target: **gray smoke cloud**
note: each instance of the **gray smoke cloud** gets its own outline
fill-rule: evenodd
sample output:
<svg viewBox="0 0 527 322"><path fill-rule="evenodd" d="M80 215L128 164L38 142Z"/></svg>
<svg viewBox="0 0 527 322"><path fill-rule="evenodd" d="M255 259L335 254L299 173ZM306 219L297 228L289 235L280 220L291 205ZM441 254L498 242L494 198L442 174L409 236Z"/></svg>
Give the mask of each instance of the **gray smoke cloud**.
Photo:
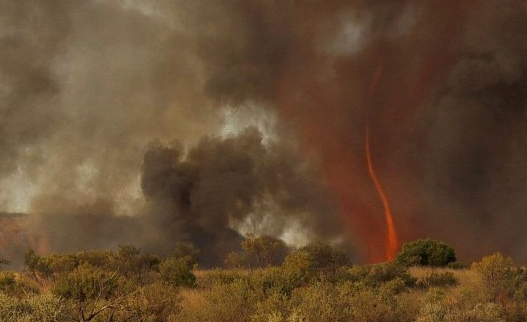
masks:
<svg viewBox="0 0 527 322"><path fill-rule="evenodd" d="M440 232L444 238L455 240L461 245L464 241L477 249L466 252L476 255L491 251L505 252L521 260L525 260L525 213L527 206L525 199L527 176L526 122L525 113L527 105L526 76L527 31L526 6L520 1L489 1L473 8L468 14L465 28L456 51L457 56L432 105L425 111L426 123L421 125L418 130L424 139L424 147L421 151L421 174L435 209L430 209L429 224L434 227L443 217L453 229Z"/></svg>
<svg viewBox="0 0 527 322"><path fill-rule="evenodd" d="M224 259L227 251L235 249L240 245L240 236L234 228L250 219L256 222L263 222L263 217L269 216L271 224L260 227L260 231L269 235L282 236L287 228L287 222L293 220L300 223L310 237L335 236L338 232L333 211L324 199L315 182L309 180L312 175L300 166L303 162L282 145L263 145L260 132L254 128L249 128L237 136L225 139L215 138L205 138L195 147L185 153L181 145L177 144L168 147L157 143L151 144L144 158L141 186L147 200L146 215L148 228L152 233L143 235L150 237L146 243L156 250L168 252L175 241L183 239L192 242L204 250L204 258L220 261ZM325 218L312 214L326 214Z"/></svg>
<svg viewBox="0 0 527 322"><path fill-rule="evenodd" d="M364 154L364 126L371 126L373 163L392 203L395 223L402 241L428 236L451 242L467 260L498 249L523 260L527 178L525 61L527 47L526 7L521 0L491 1L472 3L421 1L278 1L269 0L181 1L90 0L79 3L68 1L5 0L0 3L0 210L32 212L29 228L47 251L70 251L86 248L105 248L135 240L142 248L166 254L177 240L191 241L202 247L209 263L219 262L224 253L236 247L243 230L306 240L346 241L357 260L382 260L385 232L381 205L368 176ZM259 126L265 118L276 117L276 124L264 129ZM230 112L242 115L236 124L224 116ZM243 128L256 124L259 130ZM236 134L224 135L230 127ZM377 84L371 81L379 73Z"/></svg>

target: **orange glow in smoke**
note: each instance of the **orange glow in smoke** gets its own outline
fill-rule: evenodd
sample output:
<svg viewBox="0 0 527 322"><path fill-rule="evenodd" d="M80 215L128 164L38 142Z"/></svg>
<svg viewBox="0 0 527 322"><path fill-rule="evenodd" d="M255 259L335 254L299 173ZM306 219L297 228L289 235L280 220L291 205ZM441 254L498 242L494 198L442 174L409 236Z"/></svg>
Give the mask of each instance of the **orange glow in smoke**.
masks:
<svg viewBox="0 0 527 322"><path fill-rule="evenodd" d="M388 157L397 153L398 147L413 138L413 129L420 124L418 110L432 100L437 85L445 82L451 66L455 63L458 52L454 49L474 2L422 0L423 6L412 27L396 41L389 35L374 37L358 51L335 60L332 66L335 73L331 77L327 75L328 57L318 55L316 51L304 51L302 46L295 51L289 64L285 65L276 88L277 105L281 118L297 132L301 150L316 166L327 193L340 217L348 239L352 241L358 260L373 263L389 260L397 250L399 240L411 240L419 237L423 228L420 222L412 219L418 217L425 203L418 185L413 184L412 164L395 162L391 168L390 187L394 187L389 196L392 203L388 205L388 200L374 170L381 171L381 164L376 158L377 151ZM312 44L313 33L299 33L299 43ZM295 18L315 26L319 20L306 18L306 12L299 12ZM396 232L389 205L406 215L397 218ZM367 142L363 141L365 113L372 117L368 124ZM376 194L380 196L386 216L375 215L379 207ZM366 143L370 170L365 169L364 147ZM373 182L377 187L376 193L363 188ZM384 136L382 141L375 136L389 129L389 135ZM388 185L387 180L381 177L383 184ZM366 111L363 106L369 106L370 112Z"/></svg>
<svg viewBox="0 0 527 322"><path fill-rule="evenodd" d="M387 236L386 255L388 260L392 261L394 258L398 248L398 239L393 220L393 217L390 208L389 201L382 185L374 170L371 153L370 144L369 124L367 122L365 137L365 149L369 175L383 204L384 211L387 228ZM373 78L368 90L368 98L372 98L374 94L382 74L382 66L379 66Z"/></svg>

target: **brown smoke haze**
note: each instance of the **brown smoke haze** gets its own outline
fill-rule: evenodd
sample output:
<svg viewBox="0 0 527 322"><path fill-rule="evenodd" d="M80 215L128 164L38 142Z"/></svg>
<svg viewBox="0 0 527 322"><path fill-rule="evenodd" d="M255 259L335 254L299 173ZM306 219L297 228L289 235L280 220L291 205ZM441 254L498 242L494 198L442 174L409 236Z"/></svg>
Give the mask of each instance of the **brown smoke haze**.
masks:
<svg viewBox="0 0 527 322"><path fill-rule="evenodd" d="M218 1L196 0L99 0L73 1L1 0L0 11L0 212L26 212L28 216L1 214L0 254L14 258L30 244L42 253L113 247L131 243L143 249L166 255L178 241L191 241L201 248L205 266L220 263L228 252L237 248L244 231L275 236L295 245L317 240L344 245L356 261L376 262L386 260L387 231L382 204L369 177L365 151L365 126L369 124L371 159L389 200L400 241L430 236L451 243L464 261L498 250L527 262L527 72L527 5L521 0L434 1L430 0L373 1L359 0L232 0Z"/></svg>

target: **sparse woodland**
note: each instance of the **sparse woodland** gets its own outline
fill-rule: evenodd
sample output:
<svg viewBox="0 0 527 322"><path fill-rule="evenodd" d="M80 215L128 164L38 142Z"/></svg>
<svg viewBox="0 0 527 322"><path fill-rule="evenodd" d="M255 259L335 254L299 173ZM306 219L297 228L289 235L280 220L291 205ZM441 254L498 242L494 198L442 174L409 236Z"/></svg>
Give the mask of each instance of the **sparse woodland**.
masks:
<svg viewBox="0 0 527 322"><path fill-rule="evenodd" d="M287 252L283 244L271 238L248 235L242 244L242 252L230 254L225 260L228 267L206 270L199 270L199 250L189 244L178 244L171 255L165 258L143 253L133 246L122 246L116 251L87 251L74 254L55 254L43 257L28 248L23 271L0 270L0 321L18 322L107 321L155 322L168 321L197 322L373 322L411 322L470 322L527 321L527 271L499 253L485 257L469 266L457 263L454 250L446 244L428 239L404 245L394 262L370 265L352 265L342 251L328 245L313 244Z"/></svg>

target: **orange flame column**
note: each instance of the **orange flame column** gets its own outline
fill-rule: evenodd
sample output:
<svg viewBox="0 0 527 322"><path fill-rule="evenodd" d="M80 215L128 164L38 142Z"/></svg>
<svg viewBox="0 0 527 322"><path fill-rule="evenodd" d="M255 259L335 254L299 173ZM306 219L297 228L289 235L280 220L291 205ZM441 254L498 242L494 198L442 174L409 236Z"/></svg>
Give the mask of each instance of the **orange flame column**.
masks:
<svg viewBox="0 0 527 322"><path fill-rule="evenodd" d="M372 159L370 145L370 137L369 122L367 121L365 132L365 149L369 175L375 187L381 201L382 201L387 229L387 236L386 255L388 260L392 261L394 258L398 248L399 243L390 207L388 198L380 181L374 169ZM368 89L368 97L371 98L374 94L382 73L382 65L377 70Z"/></svg>

